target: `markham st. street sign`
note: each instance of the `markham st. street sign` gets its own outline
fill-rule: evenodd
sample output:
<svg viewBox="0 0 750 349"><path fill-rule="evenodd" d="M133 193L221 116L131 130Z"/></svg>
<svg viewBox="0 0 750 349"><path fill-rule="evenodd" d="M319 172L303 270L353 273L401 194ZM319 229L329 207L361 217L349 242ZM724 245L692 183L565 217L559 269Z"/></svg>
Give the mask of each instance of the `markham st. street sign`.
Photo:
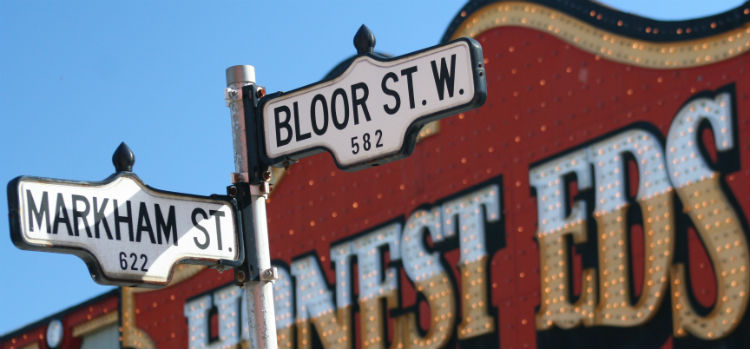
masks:
<svg viewBox="0 0 750 349"><path fill-rule="evenodd" d="M414 148L416 136L425 123L481 106L486 98L486 86L481 46L473 39L465 38L398 57L386 58L373 54L374 36L362 25L354 40L359 54L340 76L286 93L270 94L260 101L263 135L262 147L267 163L274 164L291 161L325 150L331 153L338 167L349 171L381 164L408 156Z"/></svg>
<svg viewBox="0 0 750 349"><path fill-rule="evenodd" d="M114 161L124 163L128 168L119 168L117 173L101 182L79 182L31 177L17 177L8 184L11 233L12 240L21 249L74 253L85 260L94 279L103 284L160 286L168 283L174 263L183 261L204 264L232 263L241 257L235 218L235 209L228 200L167 192L149 188L132 172L132 162L118 160L133 157L123 142L115 154Z"/></svg>

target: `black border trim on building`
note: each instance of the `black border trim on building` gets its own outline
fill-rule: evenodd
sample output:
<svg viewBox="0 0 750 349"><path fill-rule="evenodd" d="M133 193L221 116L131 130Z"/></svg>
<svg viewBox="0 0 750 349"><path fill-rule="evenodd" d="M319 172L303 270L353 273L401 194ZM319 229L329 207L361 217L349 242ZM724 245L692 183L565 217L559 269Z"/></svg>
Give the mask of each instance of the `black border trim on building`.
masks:
<svg viewBox="0 0 750 349"><path fill-rule="evenodd" d="M636 39L654 42L671 42L693 40L708 37L736 29L750 22L750 1L746 1L741 5L733 9L714 15L690 20L668 21L661 21L647 18L617 10L592 1L574 0L526 0L525 2L549 7L576 18L592 26L611 32ZM450 23L440 41L441 43L448 42L459 27L471 14L488 5L512 1L519 2L519 0L471 0L462 7Z"/></svg>

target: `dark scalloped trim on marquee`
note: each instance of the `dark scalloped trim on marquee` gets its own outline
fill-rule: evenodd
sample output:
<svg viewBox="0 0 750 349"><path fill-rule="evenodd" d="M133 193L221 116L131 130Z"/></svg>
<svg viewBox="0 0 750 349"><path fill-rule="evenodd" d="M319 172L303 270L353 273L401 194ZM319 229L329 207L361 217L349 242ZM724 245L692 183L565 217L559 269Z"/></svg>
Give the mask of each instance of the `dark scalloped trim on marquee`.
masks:
<svg viewBox="0 0 750 349"><path fill-rule="evenodd" d="M716 15L684 21L659 21L619 11L602 5L598 3L580 0L525 0L531 4L537 4L551 8L578 19L597 28L628 37L654 42L672 42L698 39L708 37L742 27L750 21L750 0L733 9ZM450 23L441 39L441 43L449 41L465 19L478 10L488 5L509 2L505 0L471 0L462 8Z"/></svg>

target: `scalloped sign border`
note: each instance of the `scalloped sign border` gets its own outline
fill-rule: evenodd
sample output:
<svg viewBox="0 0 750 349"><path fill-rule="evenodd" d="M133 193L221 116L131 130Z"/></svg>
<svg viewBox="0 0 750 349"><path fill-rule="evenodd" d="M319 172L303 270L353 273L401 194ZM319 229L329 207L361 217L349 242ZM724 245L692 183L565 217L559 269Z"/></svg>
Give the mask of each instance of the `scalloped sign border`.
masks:
<svg viewBox="0 0 750 349"><path fill-rule="evenodd" d="M163 286L169 282L174 266L181 261L202 264L234 263L241 258L235 208L229 200L175 193L153 189L143 184L134 173L123 172L114 175L101 182L80 182L32 177L17 177L8 184L9 213L12 242L21 249L75 254L85 261L95 281L102 284L149 286Z"/></svg>
<svg viewBox="0 0 750 349"><path fill-rule="evenodd" d="M262 141L267 164L274 164L296 160L325 150L331 153L338 167L345 170L355 170L382 164L408 156L413 149L421 126L429 122L481 106L486 98L486 84L481 46L474 39L462 38L446 44L429 48L399 57L386 59L372 54L363 54L357 57L342 74L330 80L319 82L290 92L269 95L261 101L262 127Z"/></svg>

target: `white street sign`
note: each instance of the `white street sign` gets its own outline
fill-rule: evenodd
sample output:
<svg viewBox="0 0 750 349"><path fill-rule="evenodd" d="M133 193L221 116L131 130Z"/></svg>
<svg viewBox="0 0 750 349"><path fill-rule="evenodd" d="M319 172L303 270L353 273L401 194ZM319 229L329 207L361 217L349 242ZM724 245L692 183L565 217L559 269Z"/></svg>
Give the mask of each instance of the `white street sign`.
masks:
<svg viewBox="0 0 750 349"><path fill-rule="evenodd" d="M225 200L159 191L146 186L133 173L121 172L100 183L75 182L29 177L17 177L8 186L12 240L17 246L24 249L72 253L84 258L96 282L123 285L164 285L169 281L174 264L184 261L202 264L218 264L220 260L237 261L241 257L234 208L229 201Z"/></svg>
<svg viewBox="0 0 750 349"><path fill-rule="evenodd" d="M474 39L463 38L450 43L392 59L387 59L369 54L358 55L343 73L331 80L318 83L284 94L268 95L261 103L264 154L268 163L275 164L289 160L295 160L325 149L332 154L337 165L344 169L357 169L380 164L407 156L413 149L417 133L424 123L480 106L486 97L486 85L481 47Z"/></svg>

